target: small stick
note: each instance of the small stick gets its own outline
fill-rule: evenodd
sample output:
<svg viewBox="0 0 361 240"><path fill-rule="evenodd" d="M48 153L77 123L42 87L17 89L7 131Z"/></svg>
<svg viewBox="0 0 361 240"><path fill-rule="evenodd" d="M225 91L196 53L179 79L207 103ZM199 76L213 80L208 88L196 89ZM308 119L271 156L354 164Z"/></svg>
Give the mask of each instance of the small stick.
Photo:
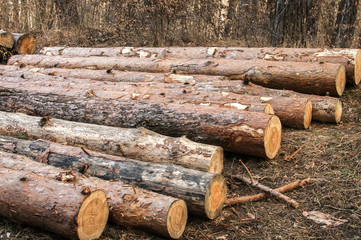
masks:
<svg viewBox="0 0 361 240"><path fill-rule="evenodd" d="M303 145L291 155L290 156L286 156L285 155L284 160L289 161L300 151L303 149L304 145Z"/></svg>
<svg viewBox="0 0 361 240"><path fill-rule="evenodd" d="M252 181L252 182L256 182L255 181L252 175L247 167L240 158L239 162L241 162L241 163L249 175Z"/></svg>
<svg viewBox="0 0 361 240"><path fill-rule="evenodd" d="M256 187L274 196L279 199L284 201L294 208L298 208L299 204L299 203L283 194L272 189L268 187L263 185L256 182L251 182L253 181L249 179L242 176L236 175L235 178L240 180L254 187Z"/></svg>
<svg viewBox="0 0 361 240"><path fill-rule="evenodd" d="M263 198L267 197L267 194L265 193L255 194L257 195L248 196L238 197L227 199L225 203L230 206L231 205L232 205L249 202L262 200ZM273 190L274 191L281 193L287 192L292 190L296 188L305 186L307 184L311 183L311 178L309 178L302 180L298 180L294 182L281 187Z"/></svg>

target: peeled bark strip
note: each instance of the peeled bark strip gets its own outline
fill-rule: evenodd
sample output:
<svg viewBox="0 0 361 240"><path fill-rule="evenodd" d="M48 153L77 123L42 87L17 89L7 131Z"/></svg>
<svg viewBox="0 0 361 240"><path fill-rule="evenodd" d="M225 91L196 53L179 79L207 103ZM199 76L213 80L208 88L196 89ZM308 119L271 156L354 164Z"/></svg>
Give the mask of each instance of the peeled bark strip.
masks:
<svg viewBox="0 0 361 240"><path fill-rule="evenodd" d="M168 137L143 128L120 128L84 123L67 121L51 118L49 124L41 124L44 119L40 117L30 116L20 113L14 113L0 112L0 134L17 137L25 137L28 139L45 139L70 145L88 148L110 154L156 163L172 163L186 167L216 173L221 173L223 168L223 149L220 147L194 142L184 137L178 138Z"/></svg>
<svg viewBox="0 0 361 240"><path fill-rule="evenodd" d="M223 81L220 82L199 83L191 87L201 91L219 91L230 92L238 94L244 94L256 96L259 96L267 102L271 104L276 114L279 115L280 119L284 121L285 118L280 115L283 111L289 111L293 109L289 107L284 110L280 109L279 106L287 106L287 104L282 104L286 98L310 99L312 103L312 119L320 122L331 123L338 123L341 121L342 113L342 102L337 98L325 96L320 96L300 93L289 90L280 90L267 88L250 83L246 84L242 81ZM288 106L292 106L291 102ZM288 126L286 122L284 126Z"/></svg>
<svg viewBox="0 0 361 240"><path fill-rule="evenodd" d="M207 59L211 58L222 59L245 60L253 60L257 59L275 61L304 62L312 62L317 63L321 62L342 64L346 66L347 83L353 85L358 85L361 80L361 50L357 49L345 49L337 48L333 49L315 48L244 48L232 47L228 48L218 47L179 47L157 48L135 48L131 47L115 48L61 48L61 51L57 51L57 47L42 48L41 54L58 55L77 57L100 56L116 56L148 58L172 58Z"/></svg>
<svg viewBox="0 0 361 240"><path fill-rule="evenodd" d="M227 150L254 156L274 158L280 146L281 134L281 123L278 117L256 112L240 111L235 109L183 104L168 104L152 102L120 100L116 99L105 99L94 97L94 92L89 92L87 97L76 96L68 89L61 89L51 86L41 88L32 86L28 83L21 85L16 82L7 81L3 78L0 84L0 111L20 111L34 115L51 116L67 120L121 127L145 127L156 132L169 136L186 136L194 141L220 146Z"/></svg>
<svg viewBox="0 0 361 240"><path fill-rule="evenodd" d="M224 178L220 175L183 168L172 164L154 164L102 154L81 149L82 148L71 147L53 143L49 143L38 141L19 140L10 138L2 137L0 140L0 145L1 149L6 149L9 145L13 145L16 153L21 154L41 162L60 168L78 171L82 169L86 164L88 167L85 173L107 180L112 180L121 181L163 194L168 195L185 200L191 213L201 215L213 219L220 215L226 196L226 184Z"/></svg>
<svg viewBox="0 0 361 240"><path fill-rule="evenodd" d="M343 65L327 63L322 64L316 63L308 63L282 62L259 60L254 60L250 61L246 60L204 59L146 59L130 58L108 57L89 57L85 58L77 57L68 58L60 56L53 56L39 55L25 56L17 55L10 58L8 64L13 65L30 65L38 67L82 68L95 69L109 69L135 71L192 74L223 75L233 79L246 79L265 86L284 89L289 89L301 92L324 95L328 94L336 96L341 96L344 90L346 77L345 72L345 68Z"/></svg>
<svg viewBox="0 0 361 240"><path fill-rule="evenodd" d="M14 39L12 34L8 32L1 30L0 31L0 46L10 49L13 47L14 43Z"/></svg>
<svg viewBox="0 0 361 240"><path fill-rule="evenodd" d="M165 236L177 239L183 234L187 220L187 208L185 202L176 198L159 194L120 182L111 182L92 177L87 177L75 172L66 172L62 169L40 163L23 156L0 151L0 163L2 167L22 171L27 171L52 179L59 179L60 176L66 179L75 179L75 182L71 182L70 185L81 186L81 190L88 186L91 189L101 189L107 194L110 210L109 217L112 222L127 227L135 227ZM34 153L42 150L40 141L38 145L31 145L28 150L25 145L18 143L17 145L23 152L27 150ZM11 139L1 138L4 143L3 147L11 151L11 146L13 142Z"/></svg>
<svg viewBox="0 0 361 240"><path fill-rule="evenodd" d="M15 33L13 34L14 38L14 45L13 47L18 54L34 54L36 49L36 42L37 40L35 36L31 34Z"/></svg>
<svg viewBox="0 0 361 240"><path fill-rule="evenodd" d="M74 239L95 239L99 238L105 228L109 213L109 207L107 201L107 197L103 191L98 190L91 192L88 196L81 193L83 188L80 186L69 183L65 183L55 180L40 176L24 169L21 171L13 170L0 167L0 213L3 217L29 225L47 230L67 238ZM1 157L2 162L5 159Z"/></svg>

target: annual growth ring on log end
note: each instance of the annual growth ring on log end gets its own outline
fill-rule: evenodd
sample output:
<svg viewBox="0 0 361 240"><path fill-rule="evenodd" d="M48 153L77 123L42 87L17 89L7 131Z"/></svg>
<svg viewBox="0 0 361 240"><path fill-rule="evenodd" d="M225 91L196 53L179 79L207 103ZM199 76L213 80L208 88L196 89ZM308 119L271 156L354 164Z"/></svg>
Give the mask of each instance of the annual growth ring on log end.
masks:
<svg viewBox="0 0 361 240"><path fill-rule="evenodd" d="M177 239L181 237L185 229L188 217L187 208L185 201L181 200L177 200L175 201L174 201L169 210L167 217L167 224L166 222L168 232L171 238Z"/></svg>
<svg viewBox="0 0 361 240"><path fill-rule="evenodd" d="M361 50L358 50L356 55L355 62L355 72L354 70L355 78L355 84L358 85L360 83L361 79Z"/></svg>
<svg viewBox="0 0 361 240"><path fill-rule="evenodd" d="M273 159L276 155L280 147L282 131L282 127L280 119L276 116L272 116L268 122L267 127L265 131L264 138L264 144L266 156L270 159Z"/></svg>
<svg viewBox="0 0 361 240"><path fill-rule="evenodd" d="M216 174L214 176L209 183L205 196L205 205L204 203L206 215L210 219L214 219L221 214L225 201L226 201L227 189L224 177L222 175Z"/></svg>

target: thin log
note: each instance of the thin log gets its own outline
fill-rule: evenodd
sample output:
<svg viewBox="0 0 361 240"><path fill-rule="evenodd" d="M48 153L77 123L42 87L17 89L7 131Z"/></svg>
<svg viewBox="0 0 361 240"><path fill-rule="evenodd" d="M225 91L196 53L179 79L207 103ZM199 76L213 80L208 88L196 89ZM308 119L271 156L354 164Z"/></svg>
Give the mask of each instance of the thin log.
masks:
<svg viewBox="0 0 361 240"><path fill-rule="evenodd" d="M12 34L6 31L0 30L0 46L4 47L8 49L11 49L13 47L14 43L14 39Z"/></svg>
<svg viewBox="0 0 361 240"><path fill-rule="evenodd" d="M299 203L292 199L275 190L261 184L257 182L253 182L253 181L247 178L240 175L235 175L237 176L233 176L233 177L246 183L261 190L266 192L280 200L284 201L285 202L291 206L298 209Z"/></svg>
<svg viewBox="0 0 361 240"><path fill-rule="evenodd" d="M223 168L223 149L220 147L194 142L184 137L176 138L168 137L143 128L121 128L68 121L52 118L48 124L43 124L43 117L30 116L20 113L13 113L1 112L0 117L0 134L5 135L30 139L45 139L65 144L81 147L89 148L96 151L101 151L110 154L135 159L156 163L172 163L186 167L214 173L221 173Z"/></svg>
<svg viewBox="0 0 361 240"><path fill-rule="evenodd" d="M225 204L230 206L231 205L239 204L244 203L257 201L261 200L270 195L266 193L260 193L255 195L249 196L238 197L227 199L225 203ZM311 183L311 178L309 178L302 180L298 180L292 183L286 185L282 187L272 190L280 193L284 193L290 191L299 187L303 187L307 184Z"/></svg>
<svg viewBox="0 0 361 240"><path fill-rule="evenodd" d="M176 198L159 194L120 182L111 182L92 177L86 177L76 172L66 172L62 169L40 163L23 156L0 151L0 160L1 166L8 169L12 169L20 171L28 171L40 175L49 179L62 179L70 181L68 185L73 185L81 189L91 188L89 190L97 189L101 189L107 194L110 211L110 220L114 223L127 227L140 228L167 237L178 239L184 231L187 220L187 210L185 202ZM68 203L73 196L62 199ZM52 221L59 219L56 215ZM39 203L43 204L40 200ZM32 151L36 151L34 148Z"/></svg>
<svg viewBox="0 0 361 240"><path fill-rule="evenodd" d="M82 194L82 186L70 183L66 183L40 176L24 169L20 171L8 169L0 166L0 215L14 221L20 222L32 226L44 229L70 239L95 239L99 238L105 228L109 213L109 207L107 201L107 197L103 191L99 190L94 190L88 195ZM1 160L4 160L2 156Z"/></svg>
<svg viewBox="0 0 361 240"><path fill-rule="evenodd" d="M70 170L79 171L87 164L86 173L107 180L122 181L128 184L134 185L163 194L181 199L187 203L190 213L208 217L209 219L213 219L220 215L226 196L226 184L224 179L221 175L203 172L180 167L172 164L154 164L103 154L85 149L61 145L49 142L23 140L6 137L2 137L0 140L1 149L5 149L10 145L16 146L14 152L24 155L38 161L57 167Z"/></svg>
<svg viewBox="0 0 361 240"><path fill-rule="evenodd" d="M187 104L171 104L137 101L131 102L127 100L98 98L91 90L86 92L86 98L76 93L70 88L64 89L56 86L56 82L40 88L28 81L22 83L14 82L10 79L1 78L0 87L0 111L22 111L29 114L45 116L49 115L66 120L84 122L121 127L145 127L156 132L172 137L186 136L191 140L219 146L226 150L254 156L274 158L279 150L281 137L281 122L277 116L257 112L241 111L237 109L225 108Z"/></svg>
<svg viewBox="0 0 361 240"><path fill-rule="evenodd" d="M323 63L325 64L311 63L281 62L261 60L249 60L201 59L147 59L110 57L89 57L85 58L77 57L68 58L60 56L32 55L33 56L19 55L9 58L9 64L14 65L30 65L38 67L48 67L71 68L106 69L151 72L158 72L188 74L222 75L227 76L231 79L246 79L261 85L277 88L285 89L289 89L301 92L315 94L341 96L344 90L346 77L345 72L345 67L339 64Z"/></svg>
<svg viewBox="0 0 361 240"><path fill-rule="evenodd" d="M318 48L246 48L232 47L228 48L220 47L178 47L156 48L136 48L130 47L108 48L79 48L65 47L61 48L53 47L49 47L41 49L40 54L57 55L77 57L102 56L107 56L112 57L117 56L147 58L164 58L213 59L253 60L258 59L272 61L308 62L321 63L334 63L346 65L347 83L351 85L358 85L361 80L361 50L357 49L348 49L336 48L332 49Z"/></svg>

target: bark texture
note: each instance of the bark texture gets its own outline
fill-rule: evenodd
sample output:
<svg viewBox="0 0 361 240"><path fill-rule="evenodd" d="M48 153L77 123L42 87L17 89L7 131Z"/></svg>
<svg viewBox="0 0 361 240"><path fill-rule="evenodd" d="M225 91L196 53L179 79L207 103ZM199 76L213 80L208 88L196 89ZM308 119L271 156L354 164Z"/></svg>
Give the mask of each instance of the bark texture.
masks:
<svg viewBox="0 0 361 240"><path fill-rule="evenodd" d="M48 142L21 140L4 137L0 139L0 145L1 149L5 149L10 145L14 146L16 153L25 155L33 159L57 167L77 171L81 171L87 165L86 173L107 180L123 181L130 184L185 200L191 213L201 215L213 219L221 214L226 196L226 183L221 175L203 172L184 168L171 164L152 164L93 152L79 148L71 147ZM210 207L211 203L215 203Z"/></svg>
<svg viewBox="0 0 361 240"><path fill-rule="evenodd" d="M184 201L171 197L149 191L130 185L119 182L111 182L92 177L85 177L81 174L74 172L66 172L62 169L40 163L23 156L10 153L0 152L0 162L2 167L22 171L28 171L33 173L50 179L63 178L69 181L73 180L76 182L70 182L69 185L78 186L80 192L87 186L92 190L97 188L102 190L107 194L110 210L110 220L115 223L127 227L136 227L162 235L167 237L178 238L182 235L187 221L187 209ZM3 143L2 148L14 152L16 150L10 147L15 144L17 140L1 137ZM28 153L34 153L42 150L41 146L41 142L37 145L30 145L28 149ZM20 152L25 152L27 147L26 144L17 143ZM169 219L169 217L176 219L175 220ZM69 202L69 198L64 200Z"/></svg>
<svg viewBox="0 0 361 240"><path fill-rule="evenodd" d="M168 137L143 128L121 128L68 121L51 118L47 125L43 118L34 116L30 116L20 113L15 113L1 112L0 117L0 134L29 139L45 139L60 143L82 147L89 148L93 150L105 152L109 154L156 163L172 163L186 167L216 173L221 173L223 168L223 149L220 147L194 142L184 137L178 138Z"/></svg>
<svg viewBox="0 0 361 240"><path fill-rule="evenodd" d="M94 191L88 196L81 193L83 189L81 186L59 181L38 175L24 169L20 171L8 169L2 166L0 169L0 176L2 180L0 183L0 214L6 218L50 231L64 237L72 239L94 239L99 238L105 227L108 218L109 210L106 195L101 191ZM6 157L2 156L1 161L6 160Z"/></svg>
<svg viewBox="0 0 361 240"><path fill-rule="evenodd" d="M136 102L114 99L104 99L96 97L92 91L87 92L88 96L75 96L70 89L62 89L51 86L44 86L40 88L36 86L31 86L29 82L12 82L13 79L2 78L0 93L0 109L4 111L21 111L29 114L45 116L50 115L56 118L67 120L121 127L145 127L156 132L169 136L186 136L194 141L221 146L226 150L255 156L274 158L280 146L281 134L281 124L278 117L256 112L241 111L233 109L185 104L168 104L140 101Z"/></svg>
<svg viewBox="0 0 361 240"><path fill-rule="evenodd" d="M323 63L307 63L283 62L259 60L238 60L216 59L139 59L135 58L103 57L90 57L86 58L76 57L68 58L60 56L50 56L42 55L22 56L18 55L10 58L7 64L16 65L30 65L38 67L49 67L72 68L109 69L134 71L157 72L188 74L198 74L221 75L227 76L233 79L246 79L261 85L275 88L288 89L306 93L310 93L324 95L328 94L336 96L341 96L344 90L346 78L344 66L339 64Z"/></svg>

